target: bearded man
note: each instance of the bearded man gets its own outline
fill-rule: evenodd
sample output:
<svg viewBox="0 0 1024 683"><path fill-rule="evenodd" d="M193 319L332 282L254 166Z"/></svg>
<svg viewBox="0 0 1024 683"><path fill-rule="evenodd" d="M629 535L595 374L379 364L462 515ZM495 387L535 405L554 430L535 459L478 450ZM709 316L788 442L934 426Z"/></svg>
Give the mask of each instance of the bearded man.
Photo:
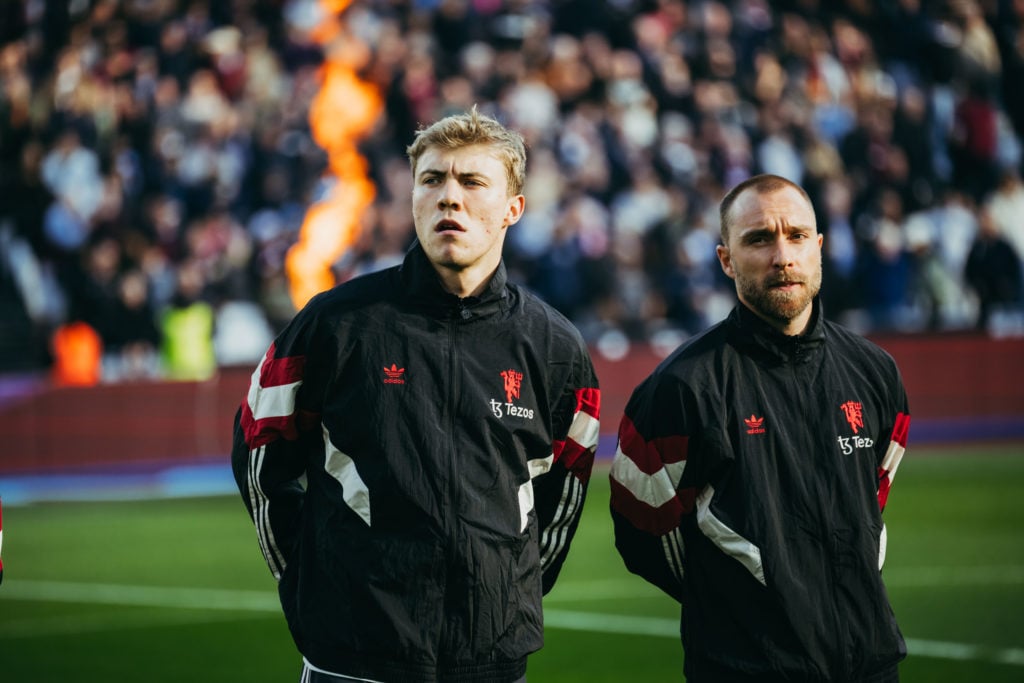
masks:
<svg viewBox="0 0 1024 683"><path fill-rule="evenodd" d="M910 417L902 379L893 359L882 349L823 317L820 300L823 236L818 233L812 204L804 189L784 178L767 174L753 177L732 188L720 204L721 239L716 251L723 271L734 281L739 302L728 318L681 346L633 391L620 424L618 448L611 471L611 507L617 548L628 568L681 602L681 633L687 681L722 683L767 681L897 682L898 664L907 653L881 578L886 539L882 515L894 475L905 450Z"/></svg>

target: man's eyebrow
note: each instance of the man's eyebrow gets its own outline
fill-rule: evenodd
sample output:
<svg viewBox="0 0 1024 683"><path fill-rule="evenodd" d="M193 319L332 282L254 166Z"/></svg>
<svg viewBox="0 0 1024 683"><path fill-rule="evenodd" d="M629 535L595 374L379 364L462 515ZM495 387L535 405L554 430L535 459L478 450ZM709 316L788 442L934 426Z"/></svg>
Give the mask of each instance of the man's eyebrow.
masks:
<svg viewBox="0 0 1024 683"><path fill-rule="evenodd" d="M459 181L473 180L488 181L488 176L482 172L476 171L465 171L454 175ZM417 178L436 177L446 177L450 174L444 169L435 169L427 168L419 172Z"/></svg>
<svg viewBox="0 0 1024 683"><path fill-rule="evenodd" d="M758 237L773 234L777 231L766 226L760 226L758 227L754 227L740 231L738 236L742 238Z"/></svg>
<svg viewBox="0 0 1024 683"><path fill-rule="evenodd" d="M777 232L788 234L796 232L814 232L815 228L811 225L793 224L783 225L778 231L775 227L765 226L752 227L739 232L739 236L743 238L750 236L754 237L768 235L773 235Z"/></svg>

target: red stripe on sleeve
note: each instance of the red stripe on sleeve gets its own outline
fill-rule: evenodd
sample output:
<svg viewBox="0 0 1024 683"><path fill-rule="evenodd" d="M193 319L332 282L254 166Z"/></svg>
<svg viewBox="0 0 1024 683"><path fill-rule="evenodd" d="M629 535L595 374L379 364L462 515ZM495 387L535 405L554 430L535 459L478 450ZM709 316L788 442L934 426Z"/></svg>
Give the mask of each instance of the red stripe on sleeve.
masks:
<svg viewBox="0 0 1024 683"><path fill-rule="evenodd" d="M275 358L276 347L273 343L269 348L262 366L259 379L261 387L270 387L290 384L302 380L306 358L302 356Z"/></svg>
<svg viewBox="0 0 1024 683"><path fill-rule="evenodd" d="M594 418L599 420L600 414L600 390L597 388L582 388L576 390L577 412L584 412Z"/></svg>
<svg viewBox="0 0 1024 683"><path fill-rule="evenodd" d="M554 461L562 463L563 467L571 472L585 484L589 479L594 457L594 450L585 448L571 439L563 441L555 441L553 447Z"/></svg>
<svg viewBox="0 0 1024 683"><path fill-rule="evenodd" d="M271 416L256 420L248 401L248 396L242 401L241 408L240 425L243 431L246 444L251 449L270 443L280 438L292 440L298 439L298 428L295 413L287 415ZM289 385L302 380L305 364L305 356L296 356L275 358L277 344L271 344L261 364L258 377L253 377L252 382L258 383L258 389L270 388ZM308 415L298 415L305 425L310 422Z"/></svg>
<svg viewBox="0 0 1024 683"><path fill-rule="evenodd" d="M259 420L254 419L250 408L247 402L243 401L240 421L244 434L246 444L251 449L273 442L280 438L288 440L295 440L299 437L296 425L295 415L269 417Z"/></svg>
<svg viewBox="0 0 1024 683"><path fill-rule="evenodd" d="M645 474L652 474L658 471L665 464L681 462L687 460L688 437L679 435L658 438L647 441L639 433L630 419L624 416L621 422L619 432L619 440L620 448Z"/></svg>
<svg viewBox="0 0 1024 683"><path fill-rule="evenodd" d="M888 476L888 473L880 468L879 471L879 482L877 496L880 510L884 510L891 487L891 481Z"/></svg>
<svg viewBox="0 0 1024 683"><path fill-rule="evenodd" d="M627 519L635 528L656 536L664 535L679 526L680 521L683 511L682 506L677 498L673 498L657 508L637 499L628 489L614 479L610 479L611 487L611 508Z"/></svg>
<svg viewBox="0 0 1024 683"><path fill-rule="evenodd" d="M892 440L898 443L906 449L910 422L910 415L901 412L897 414L892 434Z"/></svg>

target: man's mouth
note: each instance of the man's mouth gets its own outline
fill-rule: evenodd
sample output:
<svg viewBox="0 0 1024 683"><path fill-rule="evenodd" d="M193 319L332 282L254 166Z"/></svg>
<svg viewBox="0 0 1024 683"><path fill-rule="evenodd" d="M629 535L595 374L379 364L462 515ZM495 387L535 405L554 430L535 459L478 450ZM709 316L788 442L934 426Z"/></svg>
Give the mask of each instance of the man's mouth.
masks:
<svg viewBox="0 0 1024 683"><path fill-rule="evenodd" d="M435 227L435 233L454 232L463 232L466 230L457 222L449 219L445 219L438 222Z"/></svg>

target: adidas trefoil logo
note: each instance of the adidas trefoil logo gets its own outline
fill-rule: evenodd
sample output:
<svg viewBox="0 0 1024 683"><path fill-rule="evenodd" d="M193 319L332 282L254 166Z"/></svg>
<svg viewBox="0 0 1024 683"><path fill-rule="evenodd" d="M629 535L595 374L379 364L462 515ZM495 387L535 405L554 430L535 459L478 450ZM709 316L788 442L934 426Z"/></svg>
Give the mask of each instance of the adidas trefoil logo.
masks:
<svg viewBox="0 0 1024 683"><path fill-rule="evenodd" d="M766 432L766 430L763 425L764 421L764 417L757 418L752 413L749 418L744 418L744 422L748 428L747 431L748 434L762 434Z"/></svg>
<svg viewBox="0 0 1024 683"><path fill-rule="evenodd" d="M385 376L383 380L383 384L404 384L405 382L404 376L405 368L398 368L394 362L390 368L384 367L383 370Z"/></svg>

